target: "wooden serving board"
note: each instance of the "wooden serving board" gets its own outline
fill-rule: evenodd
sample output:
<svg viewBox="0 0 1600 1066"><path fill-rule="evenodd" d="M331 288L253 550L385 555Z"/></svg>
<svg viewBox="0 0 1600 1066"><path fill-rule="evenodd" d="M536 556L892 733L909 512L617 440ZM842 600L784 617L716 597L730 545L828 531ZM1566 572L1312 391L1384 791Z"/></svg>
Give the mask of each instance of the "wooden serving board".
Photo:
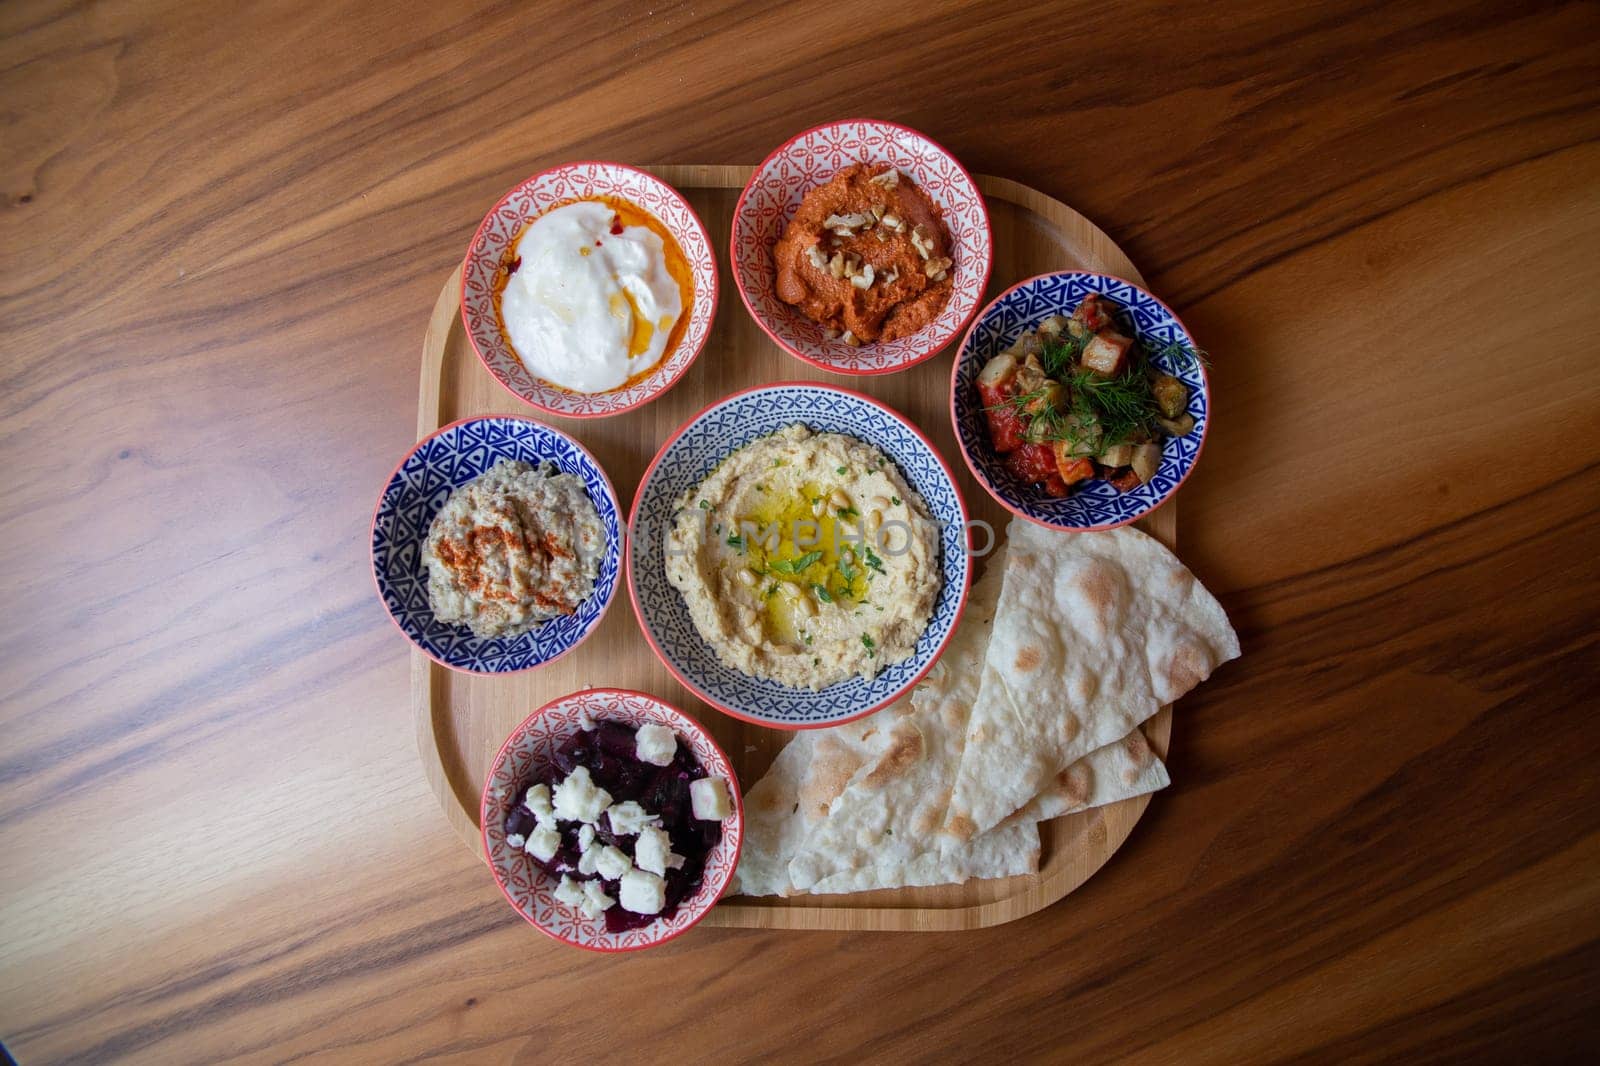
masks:
<svg viewBox="0 0 1600 1066"><path fill-rule="evenodd" d="M589 448L606 469L626 515L644 470L668 434L706 405L734 391L777 380L817 380L843 384L885 401L927 432L955 472L972 518L988 521L1002 537L1009 515L972 479L959 454L949 417L949 378L956 341L935 358L895 375L844 378L814 368L780 351L751 320L735 290L726 259L732 211L751 167L671 165L645 168L678 188L705 221L718 257L720 292L714 331L700 356L671 391L638 409L605 419L563 419L532 410L502 388L481 365L464 334L459 314L460 272L452 269L437 302L424 340L417 427L419 437L460 418L485 414L533 415L569 433ZM745 789L757 781L791 734L737 721L706 706L690 696L655 658L639 630L625 586L621 588L595 633L572 653L543 668L506 676L471 676L451 671L412 651L412 688L420 751L427 776L454 830L482 858L478 813L482 784L493 756L511 730L536 708L565 693L591 685L641 689L674 704L709 728L732 759ZM1125 840L1150 801L1146 796L1056 819L1042 826L1043 852L1037 874L958 885L782 899L735 896L723 899L704 920L711 925L802 929L947 930L978 928L1019 918L1059 900L1098 870ZM1143 284L1129 260L1103 232L1069 207L1017 182L979 175L993 224L995 259L988 298L1030 275L1061 269L1098 270ZM1176 503L1170 502L1140 524L1169 546L1176 544ZM1153 748L1166 756L1172 711L1166 707L1146 726Z"/></svg>

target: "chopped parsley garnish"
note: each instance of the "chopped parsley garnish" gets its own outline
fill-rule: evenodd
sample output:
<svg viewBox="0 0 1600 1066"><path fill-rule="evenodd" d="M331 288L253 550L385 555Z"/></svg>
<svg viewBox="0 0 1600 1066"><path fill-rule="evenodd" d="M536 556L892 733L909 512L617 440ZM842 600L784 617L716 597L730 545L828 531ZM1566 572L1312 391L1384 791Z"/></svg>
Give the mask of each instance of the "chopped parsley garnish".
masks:
<svg viewBox="0 0 1600 1066"><path fill-rule="evenodd" d="M834 598L824 585L813 583L811 586L820 600L825 603L830 603L834 602Z"/></svg>
<svg viewBox="0 0 1600 1066"><path fill-rule="evenodd" d="M820 551L812 551L794 559L770 562L770 572L781 574L796 575L820 560L824 554Z"/></svg>
<svg viewBox="0 0 1600 1066"><path fill-rule="evenodd" d="M846 553L841 555L836 565L839 572L846 582L853 582L858 571L851 564L849 553Z"/></svg>
<svg viewBox="0 0 1600 1066"><path fill-rule="evenodd" d="M900 497L891 495L891 502L893 506L899 506L902 502Z"/></svg>
<svg viewBox="0 0 1600 1066"><path fill-rule="evenodd" d="M836 474L841 475L845 475L847 471L847 466L839 466L836 470Z"/></svg>
<svg viewBox="0 0 1600 1066"><path fill-rule="evenodd" d="M847 507L836 510L837 516L843 519L857 518L859 513L852 507Z"/></svg>
<svg viewBox="0 0 1600 1066"><path fill-rule="evenodd" d="M870 635L863 633L860 640L868 652L870 657L875 657L875 651L876 647L874 641Z"/></svg>
<svg viewBox="0 0 1600 1066"><path fill-rule="evenodd" d="M885 573L884 568L881 560L872 549L870 546L865 549L865 562L868 567L880 573Z"/></svg>
<svg viewBox="0 0 1600 1066"><path fill-rule="evenodd" d="M702 498L697 505L703 510L711 510L711 505L709 501Z"/></svg>
<svg viewBox="0 0 1600 1066"><path fill-rule="evenodd" d="M778 586L776 583L769 585L764 594L765 597L769 598L776 594L778 590Z"/></svg>
<svg viewBox="0 0 1600 1066"><path fill-rule="evenodd" d="M736 534L731 534L726 539L726 544L741 551L745 551L745 543L743 537Z"/></svg>

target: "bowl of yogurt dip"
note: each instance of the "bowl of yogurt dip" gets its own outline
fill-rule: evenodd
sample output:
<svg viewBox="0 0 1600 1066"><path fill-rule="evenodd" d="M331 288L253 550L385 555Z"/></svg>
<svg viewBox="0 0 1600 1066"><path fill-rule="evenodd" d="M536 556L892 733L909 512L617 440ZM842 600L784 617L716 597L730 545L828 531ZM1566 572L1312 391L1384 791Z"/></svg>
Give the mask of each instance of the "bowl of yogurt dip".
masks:
<svg viewBox="0 0 1600 1066"><path fill-rule="evenodd" d="M521 182L491 208L475 234L462 267L462 319L469 340L486 368L509 391L539 410L568 417L604 417L632 409L663 393L685 373L709 337L717 300L717 274L710 242L702 221L675 189L648 173L616 163L580 161L543 171Z"/></svg>

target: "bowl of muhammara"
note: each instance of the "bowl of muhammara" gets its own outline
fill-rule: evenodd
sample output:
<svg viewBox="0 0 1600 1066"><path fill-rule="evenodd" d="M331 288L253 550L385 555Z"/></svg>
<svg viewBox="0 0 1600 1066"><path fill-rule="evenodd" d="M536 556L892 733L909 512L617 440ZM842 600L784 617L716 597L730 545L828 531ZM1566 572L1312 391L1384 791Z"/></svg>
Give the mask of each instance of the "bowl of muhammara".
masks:
<svg viewBox="0 0 1600 1066"><path fill-rule="evenodd" d="M858 118L816 127L784 143L755 170L735 207L730 246L731 269L742 300L758 324L784 350L807 363L837 373L855 375L889 374L930 358L959 335L978 308L992 265L992 236L985 202L972 177L950 153L919 132L891 123Z"/></svg>
<svg viewBox="0 0 1600 1066"><path fill-rule="evenodd" d="M570 417L605 417L638 407L669 389L687 370L709 337L717 300L717 272L705 226L674 188L644 171L609 162L579 162L546 170L521 182L490 209L471 242L462 270L462 318L468 338L486 368L507 390L543 412Z"/></svg>
<svg viewBox="0 0 1600 1066"><path fill-rule="evenodd" d="M495 758L486 781L480 811L484 851L493 875L509 903L525 920L552 937L593 951L614 952L643 949L681 935L705 916L728 885L738 860L744 826L739 786L725 754L698 723L670 705L644 693L619 689L588 689L562 696L536 711L510 735Z"/></svg>

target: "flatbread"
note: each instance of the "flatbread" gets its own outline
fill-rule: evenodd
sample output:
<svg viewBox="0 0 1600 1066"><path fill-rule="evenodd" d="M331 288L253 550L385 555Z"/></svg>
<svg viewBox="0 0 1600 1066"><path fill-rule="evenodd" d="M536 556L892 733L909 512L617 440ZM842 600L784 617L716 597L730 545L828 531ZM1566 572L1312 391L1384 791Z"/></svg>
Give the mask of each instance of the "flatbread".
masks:
<svg viewBox="0 0 1600 1066"><path fill-rule="evenodd" d="M816 730L797 733L779 753L765 775L744 796L744 835L737 868L729 888L730 894L761 895L788 895L792 890L788 878L787 866L810 825L800 812L799 792L808 773Z"/></svg>
<svg viewBox="0 0 1600 1066"><path fill-rule="evenodd" d="M963 615L940 660L910 694L872 716L884 736L871 766L852 774L823 819L807 836L788 867L795 888L806 891L827 877L868 867L908 867L923 851L940 850L935 836L945 820L946 806L960 759L967 721L977 694L977 681L1002 587L1004 565L995 558L971 589ZM824 774L839 777L826 753L819 752Z"/></svg>
<svg viewBox="0 0 1600 1066"><path fill-rule="evenodd" d="M1166 766L1155 754L1142 730L1137 728L1127 736L1080 759L1057 776L1050 786L988 833L979 834L975 839L980 840L1017 821L1041 821L1157 791L1168 786L1170 779Z"/></svg>
<svg viewBox="0 0 1600 1066"><path fill-rule="evenodd" d="M952 787L1004 574L1004 553L990 560L987 573L973 588L966 611L939 665L907 697L865 719L836 728L799 732L745 798L746 836L733 890L748 895L789 895L801 890L828 893L961 882L976 877L1002 877L1035 872L1040 855L1036 821L1154 791L1170 783L1165 768L1138 731L1088 755L1004 824L957 847L942 849L932 832L943 822L943 801ZM877 827L874 847L844 830L862 822ZM895 811L873 809L885 793L894 799ZM913 742L925 757L908 764L905 751ZM791 877L791 861L799 857L800 885ZM932 757L941 746L951 746L942 759Z"/></svg>
<svg viewBox="0 0 1600 1066"><path fill-rule="evenodd" d="M1134 733L1137 726L1206 678L1216 666L1239 655L1238 640L1220 605L1160 542L1128 527L1099 533L1060 533L1017 518L1010 523L1004 581L940 843L941 850L954 851L1024 807L1037 796L1065 788L1069 769L1087 754Z"/></svg>

